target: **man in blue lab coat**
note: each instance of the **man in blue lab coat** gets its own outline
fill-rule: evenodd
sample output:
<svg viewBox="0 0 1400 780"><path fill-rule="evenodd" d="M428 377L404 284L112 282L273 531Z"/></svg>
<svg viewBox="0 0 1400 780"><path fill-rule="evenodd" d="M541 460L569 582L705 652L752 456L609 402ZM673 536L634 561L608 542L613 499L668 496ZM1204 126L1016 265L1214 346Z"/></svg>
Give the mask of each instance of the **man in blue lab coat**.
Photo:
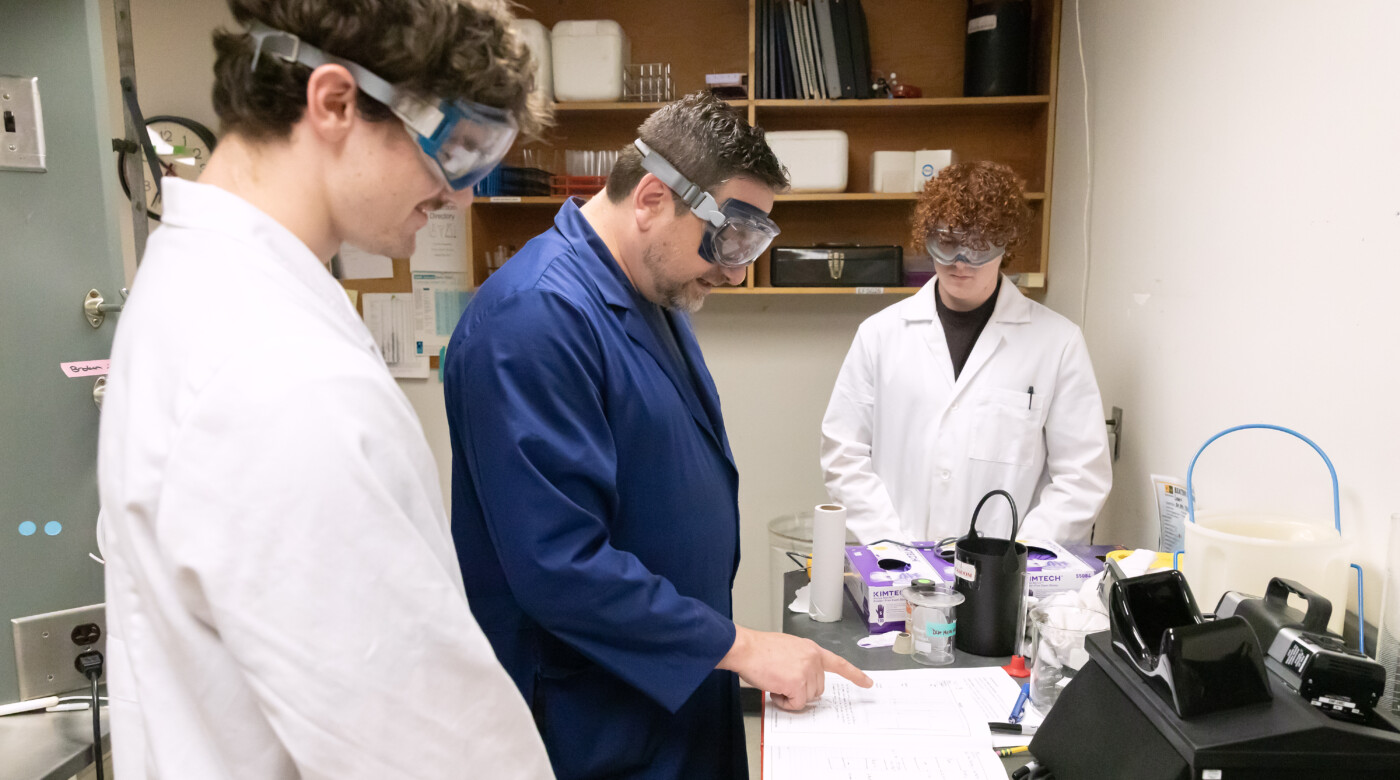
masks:
<svg viewBox="0 0 1400 780"><path fill-rule="evenodd" d="M717 284L736 284L778 231L767 215L787 176L758 131L718 99L699 92L660 109L639 127L639 139L624 150L603 194L564 204L552 229L532 240L483 285L452 336L445 365L446 400L453 447L453 530L473 612L531 708L559 778L744 778L747 773L737 677L773 693L780 706L798 708L820 695L826 669L868 686L868 678L846 662L803 639L734 626L730 590L738 562L737 476L714 386L687 318Z"/></svg>

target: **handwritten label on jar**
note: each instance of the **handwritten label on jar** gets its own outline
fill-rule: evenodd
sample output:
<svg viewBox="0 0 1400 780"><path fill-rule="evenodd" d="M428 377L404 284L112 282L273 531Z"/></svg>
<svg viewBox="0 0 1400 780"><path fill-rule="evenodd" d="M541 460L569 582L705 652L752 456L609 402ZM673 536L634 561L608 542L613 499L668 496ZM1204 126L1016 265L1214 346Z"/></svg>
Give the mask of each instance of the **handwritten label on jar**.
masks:
<svg viewBox="0 0 1400 780"><path fill-rule="evenodd" d="M962 560L955 560L954 565L954 571L956 576L960 579L970 582L976 582L976 566L970 562Z"/></svg>
<svg viewBox="0 0 1400 780"><path fill-rule="evenodd" d="M76 362L62 363L61 368L65 376L73 377L92 376L101 376L109 373L110 367L110 360L93 360Z"/></svg>

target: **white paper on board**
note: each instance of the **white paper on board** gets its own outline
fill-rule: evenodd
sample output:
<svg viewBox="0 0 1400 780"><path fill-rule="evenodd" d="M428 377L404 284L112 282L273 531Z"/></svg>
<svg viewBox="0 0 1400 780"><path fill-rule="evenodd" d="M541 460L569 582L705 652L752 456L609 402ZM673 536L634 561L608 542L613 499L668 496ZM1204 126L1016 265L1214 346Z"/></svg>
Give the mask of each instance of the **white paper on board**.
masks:
<svg viewBox="0 0 1400 780"><path fill-rule="evenodd" d="M1159 539L1158 552L1174 552L1184 549L1184 525L1188 516L1186 489L1183 481L1175 477L1153 474L1151 479L1158 512L1159 528Z"/></svg>
<svg viewBox="0 0 1400 780"><path fill-rule="evenodd" d="M365 323L376 343L392 376L399 378L427 378L429 374L428 356L417 353L414 325L413 297L411 293L364 293L362 298Z"/></svg>
<svg viewBox="0 0 1400 780"><path fill-rule="evenodd" d="M341 279L373 279L393 277L392 258L371 253L347 243L342 243L339 252Z"/></svg>
<svg viewBox="0 0 1400 780"><path fill-rule="evenodd" d="M467 269L466 244L466 217L464 212L450 208L427 213L428 220L426 225L418 231L414 251L410 258L410 269L414 272L433 272L464 273Z"/></svg>
<svg viewBox="0 0 1400 780"><path fill-rule="evenodd" d="M416 350L419 355L437 355L441 348L446 346L471 297L466 273L424 272L414 272L412 276L415 317Z"/></svg>

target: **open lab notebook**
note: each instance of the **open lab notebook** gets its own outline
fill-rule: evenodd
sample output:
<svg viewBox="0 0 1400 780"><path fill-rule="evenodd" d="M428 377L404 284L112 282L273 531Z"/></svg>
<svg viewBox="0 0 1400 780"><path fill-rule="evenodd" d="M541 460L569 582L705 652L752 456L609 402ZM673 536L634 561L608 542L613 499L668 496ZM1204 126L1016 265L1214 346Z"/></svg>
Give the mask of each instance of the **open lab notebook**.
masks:
<svg viewBox="0 0 1400 780"><path fill-rule="evenodd" d="M1007 774L993 747L1028 743L1029 737L1000 736L994 741L987 722L1006 719L1021 687L997 667L979 669L911 670L868 672L876 686L864 690L828 672L824 697L800 712L787 712L765 700L763 740L763 779L770 780L1002 780Z"/></svg>

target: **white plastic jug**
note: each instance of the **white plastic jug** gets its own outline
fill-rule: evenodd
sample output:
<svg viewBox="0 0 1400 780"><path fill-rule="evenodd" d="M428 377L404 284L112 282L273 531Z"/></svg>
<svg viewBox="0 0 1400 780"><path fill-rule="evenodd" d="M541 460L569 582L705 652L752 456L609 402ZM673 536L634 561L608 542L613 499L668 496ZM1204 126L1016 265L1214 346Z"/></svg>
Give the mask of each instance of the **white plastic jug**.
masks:
<svg viewBox="0 0 1400 780"><path fill-rule="evenodd" d="M1208 439L1193 459L1187 477L1188 520L1185 526L1185 550L1181 568L1202 611L1212 611L1225 591L1235 591L1262 597L1271 578L1282 577L1295 580L1325 596L1334 606L1328 628L1340 635L1348 603L1350 548L1341 535L1338 481L1334 467L1323 451L1310 439L1290 429L1266 424L1249 424L1228 429ZM1276 515L1235 512L1195 512L1192 473L1201 454L1212 442L1234 431L1259 428L1286 432L1308 443L1322 458L1332 475L1334 522L1330 528L1318 522Z"/></svg>

